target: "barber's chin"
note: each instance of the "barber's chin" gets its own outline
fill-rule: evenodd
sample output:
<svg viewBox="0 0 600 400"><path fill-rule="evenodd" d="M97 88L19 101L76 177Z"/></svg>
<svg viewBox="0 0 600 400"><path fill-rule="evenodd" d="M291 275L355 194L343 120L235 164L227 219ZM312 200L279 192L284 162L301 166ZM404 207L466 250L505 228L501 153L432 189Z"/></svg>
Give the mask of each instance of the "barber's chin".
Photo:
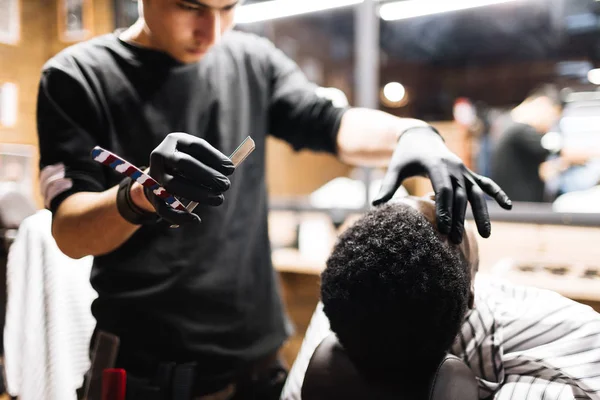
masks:
<svg viewBox="0 0 600 400"><path fill-rule="evenodd" d="M185 53L186 59L191 61L187 61L189 62L194 62L198 61L207 53L208 49L204 48L188 48Z"/></svg>
<svg viewBox="0 0 600 400"><path fill-rule="evenodd" d="M178 61L183 64L192 64L197 62L201 60L205 54L206 53L199 53L189 52L185 50L176 54L172 54L172 57L176 59Z"/></svg>

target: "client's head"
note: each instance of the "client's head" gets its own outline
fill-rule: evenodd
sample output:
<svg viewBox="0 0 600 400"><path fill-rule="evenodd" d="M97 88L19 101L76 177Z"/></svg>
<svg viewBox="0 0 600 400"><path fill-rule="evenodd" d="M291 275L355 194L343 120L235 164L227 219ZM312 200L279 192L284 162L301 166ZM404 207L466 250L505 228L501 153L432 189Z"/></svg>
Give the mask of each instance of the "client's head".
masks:
<svg viewBox="0 0 600 400"><path fill-rule="evenodd" d="M473 305L473 279L478 266L478 250L474 233L469 226L465 226L465 236L461 245L453 245L435 229L435 203L428 198L407 197L377 208L364 216L341 235L322 274L321 293L324 310L336 335L357 368L371 378L391 382L404 378L423 379L433 372L453 342L464 319L467 309Z"/></svg>

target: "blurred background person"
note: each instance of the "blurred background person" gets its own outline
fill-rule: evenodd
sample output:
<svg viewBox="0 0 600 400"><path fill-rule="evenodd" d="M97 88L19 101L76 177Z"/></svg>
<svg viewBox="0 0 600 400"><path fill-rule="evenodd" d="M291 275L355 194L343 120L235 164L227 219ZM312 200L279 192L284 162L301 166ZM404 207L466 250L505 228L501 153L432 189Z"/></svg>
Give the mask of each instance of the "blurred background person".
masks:
<svg viewBox="0 0 600 400"><path fill-rule="evenodd" d="M505 125L504 129L492 153L491 170L491 176L504 187L508 195L516 201L527 202L541 202L548 201L545 191L545 182L556 176L572 165L582 164L595 157L600 157L600 150L592 149L587 150L564 147L560 133L550 131L555 128L561 117L563 110L563 103L560 92L555 85L546 84L533 91L524 101L510 112L511 121ZM550 156L556 156L555 160L545 164Z"/></svg>

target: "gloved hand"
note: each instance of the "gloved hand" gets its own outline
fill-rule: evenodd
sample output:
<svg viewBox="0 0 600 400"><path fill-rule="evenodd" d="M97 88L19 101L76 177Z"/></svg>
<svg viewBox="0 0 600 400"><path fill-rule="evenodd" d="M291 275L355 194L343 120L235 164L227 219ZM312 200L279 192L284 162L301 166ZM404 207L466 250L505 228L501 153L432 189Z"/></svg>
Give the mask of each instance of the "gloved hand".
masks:
<svg viewBox="0 0 600 400"><path fill-rule="evenodd" d="M448 149L440 135L431 127L420 127L411 129L402 134L384 177L380 191L373 205L378 205L391 199L396 191L405 179L414 176L428 176L432 183L435 194L437 227L442 234L448 234L451 241L458 244L462 241L467 202L471 203L474 218L480 235L486 238L490 236L491 228L484 192L493 197L502 208L512 209L512 202L497 184L490 179L476 174L469 170L458 157Z"/></svg>
<svg viewBox="0 0 600 400"><path fill-rule="evenodd" d="M151 153L150 160L149 174L171 194L177 197L197 202L201 205L220 206L224 200L223 193L229 189L231 183L227 177L233 173L235 168L231 160L203 139L184 133L177 132L169 134ZM196 214L175 210L157 196L148 188L144 188L144 193L153 206L160 217L172 224L181 225L192 222L200 223L200 218Z"/></svg>

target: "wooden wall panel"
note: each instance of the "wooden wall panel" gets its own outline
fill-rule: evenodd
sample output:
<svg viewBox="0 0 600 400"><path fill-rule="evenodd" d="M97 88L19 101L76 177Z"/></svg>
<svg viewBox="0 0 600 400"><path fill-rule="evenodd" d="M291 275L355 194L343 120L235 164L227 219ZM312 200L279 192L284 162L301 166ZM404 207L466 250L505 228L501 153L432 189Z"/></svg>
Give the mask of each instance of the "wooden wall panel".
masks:
<svg viewBox="0 0 600 400"><path fill-rule="evenodd" d="M58 29L58 0L45 1L33 0L21 0L21 39L18 44L14 46L0 44L0 81L10 81L16 83L18 87L18 109L17 122L14 127L0 127L0 143L12 143L33 145L37 147L36 118L35 119L38 86L41 69L45 62L55 54L73 43L64 43L59 40ZM113 30L112 0L92 0L94 12L93 19L93 33L97 35L109 32ZM42 202L37 183L37 169L38 155L36 150L34 174L34 190L36 203L41 207Z"/></svg>
<svg viewBox="0 0 600 400"><path fill-rule="evenodd" d="M322 153L320 154L306 151L296 152L286 143L277 139L269 138L267 144L267 179L270 196L289 196L309 194L333 178L340 176L347 176L352 168L340 162L334 156Z"/></svg>

